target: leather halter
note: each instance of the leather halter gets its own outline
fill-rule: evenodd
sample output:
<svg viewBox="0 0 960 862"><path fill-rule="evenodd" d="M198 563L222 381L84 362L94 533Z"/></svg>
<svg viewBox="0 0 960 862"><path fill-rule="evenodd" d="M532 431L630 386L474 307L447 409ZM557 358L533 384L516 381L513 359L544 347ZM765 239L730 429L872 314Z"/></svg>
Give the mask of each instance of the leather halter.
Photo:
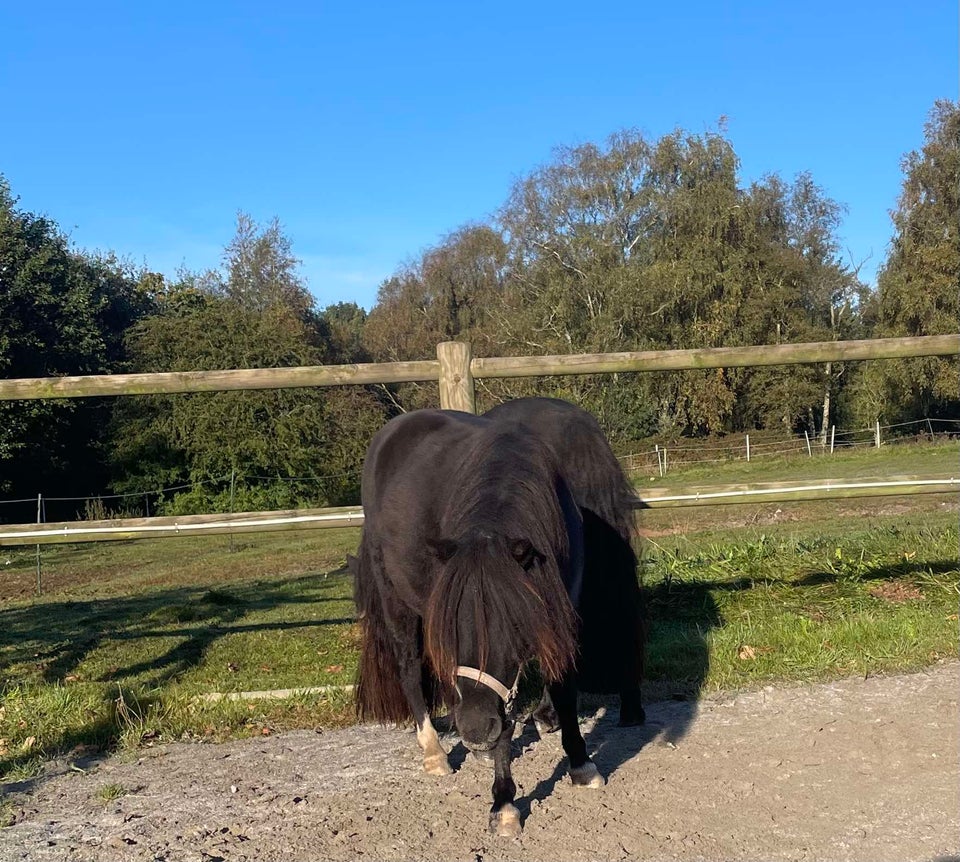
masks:
<svg viewBox="0 0 960 862"><path fill-rule="evenodd" d="M512 710L517 694L522 673L522 665L512 688L508 689L504 684L489 674L476 668L465 666L456 666L455 671L455 676L469 678L497 693L504 702L505 709L508 713Z"/></svg>

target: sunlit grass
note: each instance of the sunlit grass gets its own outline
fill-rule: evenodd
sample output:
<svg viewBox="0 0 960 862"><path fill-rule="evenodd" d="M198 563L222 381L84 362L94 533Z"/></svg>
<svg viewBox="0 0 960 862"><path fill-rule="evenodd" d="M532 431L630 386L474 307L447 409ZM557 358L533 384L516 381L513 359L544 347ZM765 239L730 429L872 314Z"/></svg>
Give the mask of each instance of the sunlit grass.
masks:
<svg viewBox="0 0 960 862"><path fill-rule="evenodd" d="M862 529L844 529L841 523L828 534L819 529L778 528L774 532L740 531L737 544L718 542L713 531L676 540L673 547L661 544L647 553L644 568L650 603L651 632L647 668L650 682L691 691L734 689L777 680L805 681L847 675L913 670L957 654L958 546L956 516L952 514L912 519L897 518Z"/></svg>

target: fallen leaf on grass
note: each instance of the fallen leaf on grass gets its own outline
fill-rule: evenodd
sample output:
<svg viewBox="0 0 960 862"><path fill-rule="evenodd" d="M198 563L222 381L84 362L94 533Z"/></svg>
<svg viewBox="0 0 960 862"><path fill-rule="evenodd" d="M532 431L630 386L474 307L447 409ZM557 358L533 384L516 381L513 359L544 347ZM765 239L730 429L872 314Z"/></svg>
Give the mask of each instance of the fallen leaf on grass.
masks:
<svg viewBox="0 0 960 862"><path fill-rule="evenodd" d="M32 749L36 742L36 736L28 736L23 742L21 747L24 752L28 751Z"/></svg>
<svg viewBox="0 0 960 862"><path fill-rule="evenodd" d="M756 658L756 653L753 647L746 645L740 647L738 654L738 658L741 660L750 660Z"/></svg>
<svg viewBox="0 0 960 862"><path fill-rule="evenodd" d="M331 665L326 667L325 670L326 673L335 674L339 673L343 671L343 664L338 664L336 665Z"/></svg>

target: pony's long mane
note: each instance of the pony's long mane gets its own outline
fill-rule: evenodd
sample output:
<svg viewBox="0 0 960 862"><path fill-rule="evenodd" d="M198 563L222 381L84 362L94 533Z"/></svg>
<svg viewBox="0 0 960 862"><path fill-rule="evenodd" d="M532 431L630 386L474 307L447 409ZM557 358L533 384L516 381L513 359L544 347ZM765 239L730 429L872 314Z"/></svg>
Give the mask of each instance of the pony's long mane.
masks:
<svg viewBox="0 0 960 862"><path fill-rule="evenodd" d="M556 680L573 664L577 650L576 617L564 587L560 569L567 564L569 548L566 526L558 497L561 480L549 448L519 430L493 427L484 430L468 451L454 480L458 489L440 523L444 537L454 540L455 550L440 568L423 611L425 651L439 679L450 682L458 661L458 619L465 612L474 618L481 670L493 646L519 662L536 656L547 679ZM515 557L516 541L525 539L536 553L524 569Z"/></svg>
<svg viewBox="0 0 960 862"><path fill-rule="evenodd" d="M483 415L499 422L522 424L534 432L551 448L560 465L565 479L579 506L590 510L615 529L626 542L631 544L635 533L634 505L636 494L596 418L586 411L568 402L550 398L524 398L506 402L491 409Z"/></svg>

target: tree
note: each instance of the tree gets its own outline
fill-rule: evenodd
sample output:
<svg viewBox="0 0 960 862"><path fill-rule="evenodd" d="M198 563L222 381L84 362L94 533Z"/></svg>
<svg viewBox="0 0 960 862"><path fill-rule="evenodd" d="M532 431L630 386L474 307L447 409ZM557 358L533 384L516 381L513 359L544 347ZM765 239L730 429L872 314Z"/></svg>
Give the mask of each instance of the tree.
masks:
<svg viewBox="0 0 960 862"><path fill-rule="evenodd" d="M340 302L325 308L320 316L328 344L328 361L334 364L342 364L366 362L370 361L369 355L363 345L363 335L368 315L363 308L352 302Z"/></svg>
<svg viewBox="0 0 960 862"><path fill-rule="evenodd" d="M311 500L320 503L354 502L365 440L335 440L339 431L357 432L357 420L346 421L342 404L330 409L343 396L319 389L278 390L210 393L130 399L119 406L114 428L114 461L118 488L148 492L185 481L195 486L191 492L179 495L172 504L177 511L222 509L231 504L236 508L277 508ZM327 328L300 276L288 241L275 221L261 228L241 213L235 237L225 250L222 272L186 276L159 298L159 312L132 328L128 341L139 371L163 371L319 365L332 353ZM349 396L355 412L374 428L381 409L374 399L362 391Z"/></svg>
<svg viewBox="0 0 960 862"><path fill-rule="evenodd" d="M509 277L500 296L502 308L487 315L501 327L489 337L506 352L568 352L680 348L807 340L812 337L836 337L852 314L857 281L838 261L836 237L840 209L804 174L790 186L775 176L743 189L738 180L739 163L731 143L721 134L689 135L680 130L651 143L635 132L618 132L601 148L592 144L558 151L556 161L518 182L500 216L509 246ZM787 369L772 373L783 386L770 388L771 374L717 371L621 378L614 396L606 378L583 378L562 385L579 401L606 418L606 426L648 434L652 419L663 433L707 433L779 422L812 424L813 408L821 406L836 370Z"/></svg>
<svg viewBox="0 0 960 862"><path fill-rule="evenodd" d="M505 276L506 248L499 233L488 225L470 225L451 233L439 245L424 252L419 260L409 264L381 285L376 303L363 328L363 346L375 361L395 361L436 358L436 344L442 341L460 339L472 341L478 356L491 348L487 335L493 329L488 318L499 306L495 298L502 289ZM437 405L436 385L408 384L386 388L397 410Z"/></svg>
<svg viewBox="0 0 960 862"><path fill-rule="evenodd" d="M752 252L751 287L741 314L746 343L779 343L849 339L863 336L861 310L868 295L855 270L842 262L837 236L843 209L819 188L808 173L800 173L790 186L774 175L752 185L745 204L750 208L759 246ZM838 396L849 376L843 363L828 363L823 366L755 369L739 372L745 384L738 405L741 427L781 427L786 431L805 430L827 434Z"/></svg>
<svg viewBox="0 0 960 862"><path fill-rule="evenodd" d="M960 103L942 100L935 103L926 124L922 150L909 153L903 160L904 179L897 207L892 213L894 234L886 261L878 277L875 335L880 336L914 336L956 333L960 314L960 236ZM865 372L859 388L858 411L863 419L909 420L942 415L956 416L960 405L956 360L943 357L873 363Z"/></svg>
<svg viewBox="0 0 960 862"><path fill-rule="evenodd" d="M150 307L155 276L135 270L111 256L89 256L74 251L53 221L18 208L7 182L0 176L0 374L10 378L105 373L122 370L125 362L123 334L127 327ZM100 446L108 406L101 400L0 402L0 493L26 495L55 490L59 496L102 492L107 482Z"/></svg>

